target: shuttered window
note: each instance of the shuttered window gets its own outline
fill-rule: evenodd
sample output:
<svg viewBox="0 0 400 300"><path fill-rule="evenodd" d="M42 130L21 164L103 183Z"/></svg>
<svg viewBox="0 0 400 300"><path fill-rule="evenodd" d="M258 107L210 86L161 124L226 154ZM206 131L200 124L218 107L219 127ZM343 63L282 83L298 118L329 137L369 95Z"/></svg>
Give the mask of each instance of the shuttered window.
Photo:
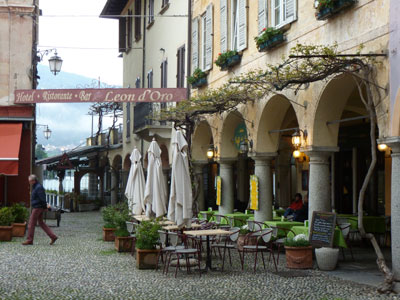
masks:
<svg viewBox="0 0 400 300"><path fill-rule="evenodd" d="M205 47L205 51L204 55L205 55L203 70L209 70L212 68L213 62L212 64L213 52L213 6L214 5L210 4L207 7L205 17Z"/></svg>
<svg viewBox="0 0 400 300"><path fill-rule="evenodd" d="M126 132L126 138L129 138L130 136L130 119L131 111L131 107L129 102L127 102L126 105L126 130L125 128Z"/></svg>
<svg viewBox="0 0 400 300"><path fill-rule="evenodd" d="M126 18L122 17L120 18L119 19L119 52L126 52Z"/></svg>
<svg viewBox="0 0 400 300"><path fill-rule="evenodd" d="M228 49L228 25L227 20L228 22L227 13L227 0L220 0L220 52L222 53L227 51Z"/></svg>
<svg viewBox="0 0 400 300"><path fill-rule="evenodd" d="M236 50L241 51L247 48L247 0L231 0L231 46L232 50Z"/></svg>
<svg viewBox="0 0 400 300"><path fill-rule="evenodd" d="M181 46L183 47L178 48L177 53L177 87L179 88L183 88L185 85L185 45Z"/></svg>
<svg viewBox="0 0 400 300"><path fill-rule="evenodd" d="M132 39L133 35L132 28L132 21L133 23L132 16L132 10L128 10L128 17L126 20L126 27L127 27L126 31L127 37L126 36L127 44L127 50L128 50L132 48Z"/></svg>
<svg viewBox="0 0 400 300"><path fill-rule="evenodd" d="M167 86L167 60L164 60L161 64L160 69L161 67L161 88L166 88Z"/></svg>
<svg viewBox="0 0 400 300"><path fill-rule="evenodd" d="M135 81L135 88L140 88L140 86L141 82L140 77L137 77Z"/></svg>
<svg viewBox="0 0 400 300"><path fill-rule="evenodd" d="M200 19L196 18L192 21L192 68L193 70L199 67L199 20Z"/></svg>
<svg viewBox="0 0 400 300"><path fill-rule="evenodd" d="M262 34L264 28L267 28L268 21L267 17L268 13L267 4L267 0L258 0L258 34Z"/></svg>
<svg viewBox="0 0 400 300"><path fill-rule="evenodd" d="M272 22L272 26L278 28L283 26L296 20L297 18L297 0L271 0L271 6L272 14L271 12Z"/></svg>
<svg viewBox="0 0 400 300"><path fill-rule="evenodd" d="M148 17L148 23L152 23L154 20L154 0L149 0L148 10L149 8Z"/></svg>
<svg viewBox="0 0 400 300"><path fill-rule="evenodd" d="M135 1L134 8L135 13L134 22L135 39L136 41L140 40L141 36L141 16L140 18L141 12L141 1Z"/></svg>
<svg viewBox="0 0 400 300"><path fill-rule="evenodd" d="M147 87L149 88L153 88L153 70L150 70L147 74Z"/></svg>

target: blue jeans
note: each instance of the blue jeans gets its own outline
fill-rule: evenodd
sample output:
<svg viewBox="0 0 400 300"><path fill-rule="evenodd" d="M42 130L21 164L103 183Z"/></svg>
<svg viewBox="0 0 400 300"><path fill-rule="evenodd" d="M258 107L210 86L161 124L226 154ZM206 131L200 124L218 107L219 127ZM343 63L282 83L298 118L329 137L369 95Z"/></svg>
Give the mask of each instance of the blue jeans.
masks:
<svg viewBox="0 0 400 300"><path fill-rule="evenodd" d="M283 213L284 217L288 217L286 216L290 215L294 213L294 210L290 208L287 208L284 213L284 215Z"/></svg>

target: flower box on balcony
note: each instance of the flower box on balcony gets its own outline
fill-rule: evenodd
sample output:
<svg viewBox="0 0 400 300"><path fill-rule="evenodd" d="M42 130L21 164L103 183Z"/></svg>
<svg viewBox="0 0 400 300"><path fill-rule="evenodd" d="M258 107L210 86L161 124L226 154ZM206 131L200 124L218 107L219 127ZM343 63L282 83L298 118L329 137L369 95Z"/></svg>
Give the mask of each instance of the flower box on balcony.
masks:
<svg viewBox="0 0 400 300"><path fill-rule="evenodd" d="M326 1L321 1L317 2L317 6L316 7L317 11L315 15L316 15L317 20L325 20L332 16L332 15L336 14L342 10L355 4L357 0L324 0Z"/></svg>
<svg viewBox="0 0 400 300"><path fill-rule="evenodd" d="M284 36L283 34L280 34L273 36L271 39L266 41L258 46L259 53L260 52L264 52L275 47L283 42L284 42Z"/></svg>
<svg viewBox="0 0 400 300"><path fill-rule="evenodd" d="M278 29L272 28L274 27L270 27L268 28L264 28L263 31L261 35L254 38L259 52L264 52L275 47L276 46L282 43L285 39L282 31Z"/></svg>
<svg viewBox="0 0 400 300"><path fill-rule="evenodd" d="M221 71L227 70L232 67L240 63L241 59L241 55L236 51L235 50L231 50L223 53L220 53L216 61L215 62L216 65L220 67Z"/></svg>
<svg viewBox="0 0 400 300"><path fill-rule="evenodd" d="M203 72L200 68L196 68L193 73L193 75L188 77L188 83L191 84L192 88L198 88L203 86L207 84L207 73Z"/></svg>

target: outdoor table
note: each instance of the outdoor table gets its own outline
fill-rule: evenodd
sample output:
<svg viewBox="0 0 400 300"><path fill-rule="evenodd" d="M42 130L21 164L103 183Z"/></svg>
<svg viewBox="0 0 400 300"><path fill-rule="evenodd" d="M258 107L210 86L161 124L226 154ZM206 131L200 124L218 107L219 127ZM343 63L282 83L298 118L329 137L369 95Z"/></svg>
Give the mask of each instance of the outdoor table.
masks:
<svg viewBox="0 0 400 300"><path fill-rule="evenodd" d="M177 225L169 225L167 226L163 226L163 230L164 229L168 231L172 231L182 229ZM195 228L193 229L200 228L201 228L202 224L192 223L190 228Z"/></svg>
<svg viewBox="0 0 400 300"><path fill-rule="evenodd" d="M364 228L367 233L371 233L384 234L386 233L386 230L385 217L381 216L363 216L363 222ZM351 229L358 229L358 216L353 216L351 217L347 217L348 220L351 225Z"/></svg>
<svg viewBox="0 0 400 300"><path fill-rule="evenodd" d="M275 216L277 217L273 217L272 221L280 221L283 219L281 217ZM246 220L250 221L249 220L251 221L255 221L255 218L253 217L251 217Z"/></svg>
<svg viewBox="0 0 400 300"><path fill-rule="evenodd" d="M167 220L165 221L160 221L159 224L163 226L168 225L175 225L175 222Z"/></svg>
<svg viewBox="0 0 400 300"><path fill-rule="evenodd" d="M274 210L277 216L280 217L285 213L285 209L278 209Z"/></svg>
<svg viewBox="0 0 400 300"><path fill-rule="evenodd" d="M304 223L300 222L292 221L265 221L264 224L265 224L269 227L277 227L284 228L290 230L295 226L304 226ZM286 232L282 229L279 229L277 233L278 237L284 237L286 236Z"/></svg>
<svg viewBox="0 0 400 300"><path fill-rule="evenodd" d="M207 252L206 265L205 272L209 269L213 270L212 269L212 262L210 246L210 236L225 235L230 235L232 232L226 230L218 229L209 229L205 230L192 230L184 231L185 234L188 235L196 237L206 236L207 240Z"/></svg>
<svg viewBox="0 0 400 300"><path fill-rule="evenodd" d="M134 215L133 218L140 222L144 221L148 221L151 219L149 218L145 215Z"/></svg>
<svg viewBox="0 0 400 300"><path fill-rule="evenodd" d="M340 228L336 227L335 230L333 244L335 246L344 247L342 248L347 248L347 245L345 241L344 237ZM309 234L309 227L303 226L294 226L291 228L292 232L289 232L288 237L294 237L294 235L303 234L305 234L308 238Z"/></svg>
<svg viewBox="0 0 400 300"><path fill-rule="evenodd" d="M198 215L199 220L200 219L204 219L202 220L206 219L204 217L205 214L207 217L207 221L209 221L214 214L218 214L218 210L215 210L211 211L200 211Z"/></svg>

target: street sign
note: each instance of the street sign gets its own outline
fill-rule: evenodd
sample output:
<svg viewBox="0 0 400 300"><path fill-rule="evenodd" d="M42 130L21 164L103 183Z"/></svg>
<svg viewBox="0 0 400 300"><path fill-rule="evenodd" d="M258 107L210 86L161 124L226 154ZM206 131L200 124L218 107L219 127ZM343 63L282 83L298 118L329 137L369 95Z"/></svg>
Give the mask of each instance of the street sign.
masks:
<svg viewBox="0 0 400 300"><path fill-rule="evenodd" d="M173 102L179 102L186 99L187 92L187 88L151 88L147 89L143 88L109 88L105 89L54 89L32 90L15 90L15 95L14 104L20 104L43 103L74 103L97 102L156 102L160 103Z"/></svg>

